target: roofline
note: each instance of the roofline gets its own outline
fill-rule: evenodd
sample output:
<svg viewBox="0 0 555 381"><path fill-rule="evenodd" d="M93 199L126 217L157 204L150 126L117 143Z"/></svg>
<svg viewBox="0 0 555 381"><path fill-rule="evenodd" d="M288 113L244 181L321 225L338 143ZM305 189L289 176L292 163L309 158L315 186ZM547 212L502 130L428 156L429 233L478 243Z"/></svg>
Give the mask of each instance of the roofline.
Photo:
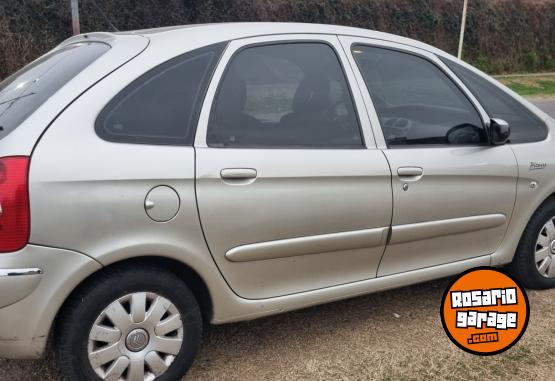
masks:
<svg viewBox="0 0 555 381"><path fill-rule="evenodd" d="M146 29L135 30L126 32L116 32L115 35L124 34L138 34L148 38L162 38L166 35L170 35L182 33L189 31L206 31L215 30L226 27L237 28L246 27L252 30L257 29L256 32L246 33L240 36L229 38L223 37L221 41L259 36L283 34L318 34L339 35L368 38L398 43L419 48L430 52L436 54L452 56L438 48L420 41L406 37L385 32L349 26L328 24L290 22L227 22L223 23L209 23L189 24ZM275 31L270 29L275 27Z"/></svg>

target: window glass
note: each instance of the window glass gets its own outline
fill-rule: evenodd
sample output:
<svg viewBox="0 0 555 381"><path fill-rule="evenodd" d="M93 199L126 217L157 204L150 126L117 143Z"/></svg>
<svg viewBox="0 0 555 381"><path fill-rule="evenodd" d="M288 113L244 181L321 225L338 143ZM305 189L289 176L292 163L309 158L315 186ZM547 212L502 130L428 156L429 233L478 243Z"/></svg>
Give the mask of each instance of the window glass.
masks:
<svg viewBox="0 0 555 381"><path fill-rule="evenodd" d="M6 136L17 127L62 87L99 57L109 50L110 46L103 43L92 42L88 43L77 43L71 44L50 53L26 66L0 83L0 139Z"/></svg>
<svg viewBox="0 0 555 381"><path fill-rule="evenodd" d="M322 43L288 43L251 47L242 50L234 56L225 73L215 98L209 123L207 141L210 146L219 147L266 147L270 148L293 147L338 148L357 148L363 146L358 120L351 96L343 71L336 55L331 47Z"/></svg>
<svg viewBox="0 0 555 381"><path fill-rule="evenodd" d="M439 144L470 145L487 143L487 137L479 114L463 93L444 72L427 60L412 54L381 48L362 46L354 46L352 52L362 73L377 112L386 141L389 146L412 145L435 145Z"/></svg>
<svg viewBox="0 0 555 381"><path fill-rule="evenodd" d="M109 141L133 143L181 145L192 145L198 120L198 116L210 77L218 58L225 46L218 44L190 52L166 62L146 73L118 94L106 107L99 116L96 123L96 130L99 136Z"/></svg>
<svg viewBox="0 0 555 381"><path fill-rule="evenodd" d="M520 143L544 140L547 136L547 130L545 124L536 116L518 101L504 91L500 89L477 74L459 64L445 58L441 58L446 65L456 74L475 96L484 108L490 117L506 120L509 124L511 129L510 142L515 143Z"/></svg>

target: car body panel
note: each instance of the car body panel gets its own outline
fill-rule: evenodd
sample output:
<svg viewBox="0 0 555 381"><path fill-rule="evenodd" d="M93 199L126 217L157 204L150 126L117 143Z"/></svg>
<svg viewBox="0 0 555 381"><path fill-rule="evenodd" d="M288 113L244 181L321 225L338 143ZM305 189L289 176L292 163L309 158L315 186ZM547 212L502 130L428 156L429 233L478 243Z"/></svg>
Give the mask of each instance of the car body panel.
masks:
<svg viewBox="0 0 555 381"><path fill-rule="evenodd" d="M517 175L516 160L509 145L492 147L452 147L392 149L384 151L394 173L392 181L394 200L394 211L391 238L380 266L379 276L446 263L493 253L499 245L507 229L515 202ZM407 166L417 166L423 168L423 175L417 180L408 179L398 175L396 169ZM406 240L407 230L410 236L418 236L418 240ZM484 219L489 219L491 223L484 224Z"/></svg>
<svg viewBox="0 0 555 381"><path fill-rule="evenodd" d="M384 248L391 217L390 169L381 152L373 148L373 138L358 88L351 88L357 108L362 111L359 115L369 149L260 149L214 148L206 146L207 122L216 87L233 54L244 47L264 43L310 41L323 42L334 47L348 77L353 77L338 40L335 36L293 35L267 36L231 42L222 58L206 97L197 131L195 143L197 154L197 198L201 222L208 245L217 264L229 285L240 296L251 299L261 299L311 290L375 277ZM221 173L230 169L253 169L257 177L251 181L222 179ZM365 230L356 245L352 239ZM238 256L250 260L232 260ZM221 221L234 216L226 224Z"/></svg>
<svg viewBox="0 0 555 381"><path fill-rule="evenodd" d="M198 148L197 153L197 198L202 225L209 246L216 262L230 286L240 295L247 298L267 298L341 284L374 277L385 246L385 240L391 219L391 193L389 168L381 152L373 150L264 150ZM219 176L222 168L256 168L258 175L254 183L244 184L225 183ZM249 250L260 260L252 261L231 261L225 254L250 243ZM352 239L344 239L340 233L350 236L364 229L375 230L364 236L365 243L353 244ZM269 245L274 251L288 249L288 255L265 259ZM294 238L312 242L311 250L305 250L302 245L291 243ZM335 246L330 250L329 241Z"/></svg>
<svg viewBox="0 0 555 381"><path fill-rule="evenodd" d="M369 92L351 51L352 45L366 45L396 50L422 57L439 67L461 89L477 110L485 126L489 118L485 111L474 96L465 86L434 54L416 47L408 47L402 44L358 37L340 37L354 71L370 115L375 136L391 167L394 207L391 236L378 272L378 276L387 275L461 260L493 253L499 245L507 229L515 202L518 172L514 155L509 146L409 146L388 148ZM402 171L417 168L416 175ZM489 219L494 223L483 223Z"/></svg>
<svg viewBox="0 0 555 381"><path fill-rule="evenodd" d="M498 266L511 262L519 242L521 235L533 214L542 203L555 194L555 158L553 154L553 131L555 124L554 119L548 119L547 124L549 132L547 138L541 142L517 144L511 144L510 147L514 152L518 165L519 176L517 186L517 195L513 215L507 232L500 246L492 256L492 264ZM535 167L534 164L540 164L540 168Z"/></svg>
<svg viewBox="0 0 555 381"><path fill-rule="evenodd" d="M33 245L29 245L20 251L7 254L0 254L0 269L38 268L44 273L40 277L40 284L31 291L26 297L0 308L0 357L17 358L37 358L43 353L53 321L68 295L88 276L102 268L98 262L85 255L66 250ZM13 296L27 287L20 278L36 276L34 275L0 277L3 286L8 287Z"/></svg>
<svg viewBox="0 0 555 381"><path fill-rule="evenodd" d="M65 248L85 253L105 265L131 257L156 255L174 258L195 267L195 259L201 259L201 272L213 271L213 263L207 250L199 223L195 197L194 172L195 153L192 147L157 146L110 143L99 138L94 131L95 114L84 110L101 110L104 97L100 94L105 87L99 85L72 104L44 135L33 156L29 178L29 186L31 202L31 230L30 243ZM151 190L162 185L170 187L180 196L179 209L175 217L166 222L157 222L150 218L145 209L145 199ZM75 129L74 122L77 118L85 128Z"/></svg>

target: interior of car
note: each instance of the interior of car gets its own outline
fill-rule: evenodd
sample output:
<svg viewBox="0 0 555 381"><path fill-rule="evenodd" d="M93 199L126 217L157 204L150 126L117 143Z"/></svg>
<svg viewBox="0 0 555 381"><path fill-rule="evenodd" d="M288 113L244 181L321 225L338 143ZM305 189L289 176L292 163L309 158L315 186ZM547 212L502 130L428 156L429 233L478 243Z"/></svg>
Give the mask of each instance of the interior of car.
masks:
<svg viewBox="0 0 555 381"><path fill-rule="evenodd" d="M458 87L435 65L421 57L389 49L366 46L356 46L352 51L362 73L378 115L388 146L445 144L464 145L477 145L487 143L487 137L478 112Z"/></svg>
<svg viewBox="0 0 555 381"><path fill-rule="evenodd" d="M323 147L362 147L362 140L358 122L350 93L339 62L331 47L320 43L296 43L271 45L249 48L238 53L231 63L225 74L215 99L209 130L209 144L215 146L270 147Z"/></svg>

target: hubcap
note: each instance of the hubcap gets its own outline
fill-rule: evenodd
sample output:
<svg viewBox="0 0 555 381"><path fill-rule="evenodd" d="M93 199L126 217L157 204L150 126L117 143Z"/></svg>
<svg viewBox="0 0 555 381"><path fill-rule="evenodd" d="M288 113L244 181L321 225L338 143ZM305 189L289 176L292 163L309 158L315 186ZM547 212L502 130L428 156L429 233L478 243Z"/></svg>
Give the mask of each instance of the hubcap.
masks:
<svg viewBox="0 0 555 381"><path fill-rule="evenodd" d="M137 292L120 298L108 305L98 316L89 333L88 352L89 363L99 377L104 380L145 381L151 381L164 374L181 350L183 339L184 329L180 314L176 306L168 300L154 293L144 292Z"/></svg>
<svg viewBox="0 0 555 381"><path fill-rule="evenodd" d="M149 341L149 336L146 330L140 328L132 330L127 336L126 341L126 346L129 350L134 352L138 352L144 349L147 345Z"/></svg>
<svg viewBox="0 0 555 381"><path fill-rule="evenodd" d="M541 229L536 243L535 252L535 261L538 271L543 277L550 278L555 277L555 225L554 223L555 217L552 217Z"/></svg>

